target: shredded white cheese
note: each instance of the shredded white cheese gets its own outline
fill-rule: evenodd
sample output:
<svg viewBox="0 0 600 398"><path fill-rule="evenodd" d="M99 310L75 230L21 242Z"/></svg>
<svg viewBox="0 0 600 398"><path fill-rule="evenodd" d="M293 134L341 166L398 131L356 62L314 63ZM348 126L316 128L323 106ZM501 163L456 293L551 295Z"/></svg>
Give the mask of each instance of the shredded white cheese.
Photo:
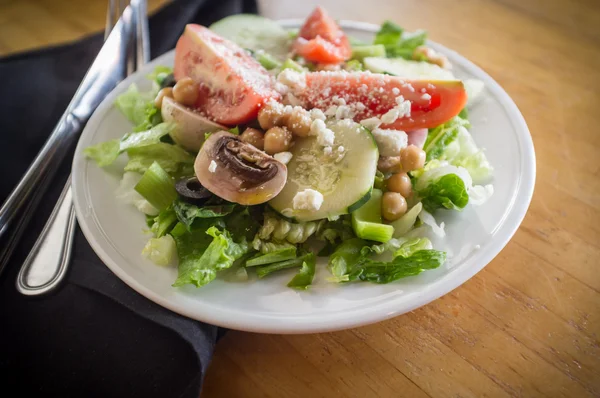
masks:
<svg viewBox="0 0 600 398"><path fill-rule="evenodd" d="M319 210L323 202L323 195L319 192L315 190L308 188L301 191L296 194L293 199L293 208L296 210Z"/></svg>
<svg viewBox="0 0 600 398"><path fill-rule="evenodd" d="M211 160L211 161L208 168L209 172L214 173L215 173L216 169L217 169L217 165L215 161L213 160Z"/></svg>
<svg viewBox="0 0 600 398"><path fill-rule="evenodd" d="M306 87L306 78L305 74L291 69L284 69L277 77L277 81L293 90L298 90L302 89Z"/></svg>
<svg viewBox="0 0 600 398"><path fill-rule="evenodd" d="M411 102L405 100L403 96L397 96L396 99L396 106L395 106L387 112L381 117L381 121L385 124L392 124L398 119L408 116L410 116Z"/></svg>

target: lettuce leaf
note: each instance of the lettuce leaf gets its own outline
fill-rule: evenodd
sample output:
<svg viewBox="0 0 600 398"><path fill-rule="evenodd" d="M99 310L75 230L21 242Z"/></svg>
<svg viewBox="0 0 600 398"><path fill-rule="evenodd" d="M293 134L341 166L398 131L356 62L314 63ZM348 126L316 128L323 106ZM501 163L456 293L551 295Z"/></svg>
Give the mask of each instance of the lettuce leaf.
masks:
<svg viewBox="0 0 600 398"><path fill-rule="evenodd" d="M194 157L182 148L175 145L159 142L159 143L130 148L126 151L129 157L129 161L125 167L125 171L134 171L140 173L144 173L150 166L155 161L169 174L177 177L193 175L193 169Z"/></svg>
<svg viewBox="0 0 600 398"><path fill-rule="evenodd" d="M382 254L379 248L369 247L366 241L356 238L342 243L330 257L328 267L333 276L328 279L335 282L368 281L378 283L387 283L401 278L418 274L427 269L433 269L439 267L446 259L445 252L430 250L431 244L427 239L419 238L403 242L395 252L395 257L390 261L381 261L370 258L374 254ZM384 249L390 250L393 246Z"/></svg>
<svg viewBox="0 0 600 398"><path fill-rule="evenodd" d="M315 275L316 262L314 254L310 253L302 264L300 271L293 277L287 285L289 287L300 290L305 290L311 285Z"/></svg>
<svg viewBox="0 0 600 398"><path fill-rule="evenodd" d="M427 155L427 161L434 159L438 159L442 158L447 147L454 141L455 141L458 135L460 127L468 125L468 121L459 117L455 117L448 122L430 130L423 148Z"/></svg>
<svg viewBox="0 0 600 398"><path fill-rule="evenodd" d="M173 73L173 68L165 66L159 65L160 66L156 66L152 73L148 74L146 77L150 80L155 83L159 86L161 86L163 82L167 77Z"/></svg>
<svg viewBox="0 0 600 398"><path fill-rule="evenodd" d="M445 262L446 258L445 252L433 250L419 250L406 257L402 256L398 256L389 262L378 261L367 258L362 258L349 276L350 281L356 280L367 281L385 284L409 276L417 275L426 270L437 268Z"/></svg>
<svg viewBox="0 0 600 398"><path fill-rule="evenodd" d="M373 42L373 44L382 44L387 47L392 47L396 45L399 41L401 37L403 32L403 28L393 22L388 20L383 23L380 29L377 33Z"/></svg>
<svg viewBox="0 0 600 398"><path fill-rule="evenodd" d="M168 235L157 238L151 238L147 243L142 251L142 255L154 263L161 266L167 266L171 263L176 253L176 244L172 236Z"/></svg>
<svg viewBox="0 0 600 398"><path fill-rule="evenodd" d="M118 96L114 104L134 126L133 131L137 132L146 130L163 121L160 113L153 103L157 93L157 88L147 92L141 93L136 84L132 84L125 93Z"/></svg>
<svg viewBox="0 0 600 398"><path fill-rule="evenodd" d="M200 207L186 202L182 200L178 199L173 202L173 208L178 220L186 226L190 231L194 229L194 223L199 224L195 221L201 221L208 218L217 218L226 216L232 213L236 206L235 204L229 203L221 205L212 205Z"/></svg>
<svg viewBox="0 0 600 398"><path fill-rule="evenodd" d="M222 231L213 226L204 231L198 231L187 233L174 237L176 242L179 259L178 276L173 286L178 287L188 284L192 284L198 287L204 286L216 278L217 272L231 267L235 261L248 252L249 246L244 238L240 243L235 243L227 229Z"/></svg>
<svg viewBox="0 0 600 398"><path fill-rule="evenodd" d="M100 143L96 145L88 147L84 149L84 155L88 158L92 159L101 167L105 167L110 165L116 160L120 153L120 139L114 139L104 142Z"/></svg>
<svg viewBox="0 0 600 398"><path fill-rule="evenodd" d="M423 205L427 211L432 212L440 208L444 208L458 210L463 209L468 203L469 197L465 183L457 174L446 174L435 181L430 183L424 189L417 191L422 201Z"/></svg>

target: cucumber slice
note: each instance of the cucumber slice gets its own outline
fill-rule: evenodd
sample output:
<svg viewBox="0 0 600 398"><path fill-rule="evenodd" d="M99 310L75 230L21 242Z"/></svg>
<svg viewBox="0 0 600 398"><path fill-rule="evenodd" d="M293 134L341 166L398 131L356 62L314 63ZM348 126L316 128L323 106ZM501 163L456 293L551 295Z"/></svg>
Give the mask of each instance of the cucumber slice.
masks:
<svg viewBox="0 0 600 398"><path fill-rule="evenodd" d="M331 121L326 125L336 134L331 154L327 154L314 137L296 138L295 143L291 150L293 157L287 166L288 170L287 182L282 191L268 203L272 208L284 216L300 222L330 218L349 213L361 206L369 199L374 180L379 156L377 146L370 132L361 125L350 120ZM293 199L297 193L309 188L319 192L325 197L319 210L293 210ZM339 152L339 147L343 147L343 152Z"/></svg>
<svg viewBox="0 0 600 398"><path fill-rule="evenodd" d="M364 66L373 73L388 73L397 76L409 79L455 80L458 78L450 71L442 68L437 65L425 62L408 60L401 58L367 57L363 59ZM475 79L464 79L463 82L468 98L467 107L470 107L477 102L484 88L484 84L481 80Z"/></svg>
<svg viewBox="0 0 600 398"><path fill-rule="evenodd" d="M409 79L422 79L445 80L456 80L452 72L442 68L437 65L428 63L427 62L407 60L400 58L366 57L363 61L366 68L372 72L377 73L388 73L397 76Z"/></svg>
<svg viewBox="0 0 600 398"><path fill-rule="evenodd" d="M355 234L360 238L384 243L391 239L394 232L394 228L393 226L382 223L381 206L383 192L378 189L373 189L372 194L368 202L352 213L352 224Z"/></svg>
<svg viewBox="0 0 600 398"><path fill-rule="evenodd" d="M271 20L257 15L247 14L237 14L222 19L211 25L210 29L221 36L230 40L236 43L243 48L247 48L254 51L263 50L281 61L285 60L290 50L291 41L288 32L282 28L279 24Z"/></svg>

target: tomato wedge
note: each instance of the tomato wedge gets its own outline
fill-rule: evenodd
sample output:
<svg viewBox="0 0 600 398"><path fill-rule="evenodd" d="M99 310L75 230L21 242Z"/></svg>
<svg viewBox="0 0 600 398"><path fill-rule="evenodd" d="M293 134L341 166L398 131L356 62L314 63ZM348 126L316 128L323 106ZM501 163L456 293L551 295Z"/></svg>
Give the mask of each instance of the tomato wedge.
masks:
<svg viewBox="0 0 600 398"><path fill-rule="evenodd" d="M195 107L213 121L227 125L234 125L248 122L256 118L260 108L269 98L280 99L280 94L274 90L272 78L264 68L244 50L234 43L217 35L205 27L189 23L176 46L174 69L174 74L176 81L187 76L199 84L201 93Z"/></svg>
<svg viewBox="0 0 600 398"><path fill-rule="evenodd" d="M332 18L326 12L322 7L318 6L316 8L307 19L299 32L298 37L294 44L294 50L300 55L309 61L326 64L336 64L344 61L350 58L351 54L351 47L348 38Z"/></svg>
<svg viewBox="0 0 600 398"><path fill-rule="evenodd" d="M406 100L411 102L411 110L410 114L382 127L409 131L424 128L431 128L446 122L458 114L465 106L467 97L462 81L406 80L391 75L375 74L367 72L322 72L306 73L306 88L294 94L304 107L308 109L315 108L325 110L334 105L339 105L341 98L355 113L354 120L359 121L372 117L381 117L397 105L396 98L401 96Z"/></svg>

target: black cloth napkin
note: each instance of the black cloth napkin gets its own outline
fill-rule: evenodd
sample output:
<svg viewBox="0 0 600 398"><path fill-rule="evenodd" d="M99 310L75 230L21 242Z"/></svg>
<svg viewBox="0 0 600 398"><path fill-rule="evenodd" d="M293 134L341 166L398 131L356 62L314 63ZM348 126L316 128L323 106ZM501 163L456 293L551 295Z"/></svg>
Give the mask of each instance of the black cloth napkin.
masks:
<svg viewBox="0 0 600 398"><path fill-rule="evenodd" d="M55 177L51 187L6 270L0 277L0 385L5 392L14 391L14 396L107 397L197 397L217 339L223 330L178 315L151 302L128 287L109 271L92 250L79 229L76 234L72 263L67 282L60 290L51 295L38 298L26 298L15 290L15 280L20 266L48 217L69 174L72 157L72 150ZM102 35L98 34L68 45L15 55L0 59L0 75L3 87L0 106L0 202L4 201L30 164L63 112L102 44ZM229 14L257 12L254 0L175 0L150 18L152 59L173 48L186 23L194 22L207 25Z"/></svg>

